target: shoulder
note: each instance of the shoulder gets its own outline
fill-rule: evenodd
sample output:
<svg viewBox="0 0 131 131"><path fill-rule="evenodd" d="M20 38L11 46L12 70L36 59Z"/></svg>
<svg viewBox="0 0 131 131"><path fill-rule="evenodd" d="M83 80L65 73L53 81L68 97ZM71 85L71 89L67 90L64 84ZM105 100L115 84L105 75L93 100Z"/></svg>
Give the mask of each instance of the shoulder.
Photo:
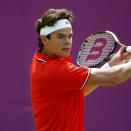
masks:
<svg viewBox="0 0 131 131"><path fill-rule="evenodd" d="M70 62L64 61L56 61L56 64L55 69L58 75L59 74L65 75L63 74L68 75L75 75L83 73L87 73L88 72L88 68L86 67L80 67Z"/></svg>

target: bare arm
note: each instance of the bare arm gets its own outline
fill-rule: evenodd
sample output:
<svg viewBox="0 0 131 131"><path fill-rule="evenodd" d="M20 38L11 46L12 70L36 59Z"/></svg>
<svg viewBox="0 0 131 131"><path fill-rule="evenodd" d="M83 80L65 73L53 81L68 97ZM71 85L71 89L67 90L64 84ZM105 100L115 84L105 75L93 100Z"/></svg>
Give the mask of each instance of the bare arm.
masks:
<svg viewBox="0 0 131 131"><path fill-rule="evenodd" d="M96 89L97 87L102 86L113 86L123 82L129 79L130 77L131 79L131 61L125 64L118 65L105 70L106 69L100 69L94 68L94 69L92 68L90 79L89 79L87 84L85 88L84 89L84 96L87 96L88 95Z"/></svg>
<svg viewBox="0 0 131 131"><path fill-rule="evenodd" d="M92 67L91 75L89 80L87 84L88 88L90 86L98 86L102 85L102 86L106 85L110 85L111 86L116 85L125 81L129 79L130 77L131 79L131 61L125 64L118 65L105 70L106 69L99 69L95 68L94 70Z"/></svg>
<svg viewBox="0 0 131 131"><path fill-rule="evenodd" d="M109 62L109 66L111 67L122 64L124 63L122 62L127 63L130 59L131 61L131 53L127 53L123 52L125 51L125 47L124 44L122 48L121 46L121 48L113 57ZM90 86L86 88L84 88L84 96L87 96L88 95L95 90L98 86L99 85L95 86ZM117 83L113 81L115 80L112 81L114 86L115 83ZM98 70L99 69L94 69L97 70L95 71L99 73ZM112 69L114 70L111 69L112 72L115 70L117 69ZM100 70L101 74L103 71L104 70ZM116 73L114 76L115 78ZM119 79L118 77L116 80ZM112 83L109 84L110 86L111 84ZM106 68L108 68L107 66ZM93 68L92 70L94 70ZM105 77L107 77L106 75ZM112 79L114 78L110 78ZM100 78L101 80L101 77Z"/></svg>

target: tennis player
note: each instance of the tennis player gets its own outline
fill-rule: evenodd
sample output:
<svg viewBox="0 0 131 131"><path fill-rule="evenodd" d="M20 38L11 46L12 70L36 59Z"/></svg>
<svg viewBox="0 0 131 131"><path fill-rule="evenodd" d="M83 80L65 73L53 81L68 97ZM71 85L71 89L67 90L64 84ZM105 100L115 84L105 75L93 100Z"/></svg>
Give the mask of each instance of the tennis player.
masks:
<svg viewBox="0 0 131 131"><path fill-rule="evenodd" d="M88 95L100 85L108 86L112 86L120 83L125 81L131 77L131 63L130 58L126 56L128 55L123 53L124 49L124 46L122 47L109 63L105 64L107 65L100 69L93 69L86 67L79 67L73 64L70 55L71 50L72 46L72 36L73 34L71 22L72 22L73 16L72 12L65 9L49 9L41 18L37 20L36 28L38 35L39 45L39 49L35 53L32 61L31 68L31 97L33 108L34 115L35 125L37 131L84 131L84 96Z"/></svg>

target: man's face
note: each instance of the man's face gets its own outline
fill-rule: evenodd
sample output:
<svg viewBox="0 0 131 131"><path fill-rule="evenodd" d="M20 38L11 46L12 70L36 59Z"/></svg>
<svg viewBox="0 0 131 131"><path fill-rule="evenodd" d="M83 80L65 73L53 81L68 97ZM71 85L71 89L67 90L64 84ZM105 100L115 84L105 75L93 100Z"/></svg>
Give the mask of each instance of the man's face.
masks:
<svg viewBox="0 0 131 131"><path fill-rule="evenodd" d="M70 54L70 53L72 46L72 29L70 28L63 28L65 29L61 29L56 31L52 33L51 34L51 38L49 39L45 38L44 47L44 53L49 56L53 58L60 57L69 56Z"/></svg>

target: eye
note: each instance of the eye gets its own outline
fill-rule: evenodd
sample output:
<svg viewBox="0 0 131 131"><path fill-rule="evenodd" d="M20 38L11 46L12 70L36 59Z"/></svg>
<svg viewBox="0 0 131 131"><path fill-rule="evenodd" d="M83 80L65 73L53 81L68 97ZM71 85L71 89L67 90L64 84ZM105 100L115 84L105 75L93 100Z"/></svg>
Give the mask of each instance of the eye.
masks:
<svg viewBox="0 0 131 131"><path fill-rule="evenodd" d="M61 35L59 36L57 37L59 38L63 38L63 36Z"/></svg>
<svg viewBox="0 0 131 131"><path fill-rule="evenodd" d="M58 35L57 39L58 38L59 39L63 39L64 37L64 35Z"/></svg>
<svg viewBox="0 0 131 131"><path fill-rule="evenodd" d="M71 39L72 38L72 34L68 36L70 37L69 38Z"/></svg>

